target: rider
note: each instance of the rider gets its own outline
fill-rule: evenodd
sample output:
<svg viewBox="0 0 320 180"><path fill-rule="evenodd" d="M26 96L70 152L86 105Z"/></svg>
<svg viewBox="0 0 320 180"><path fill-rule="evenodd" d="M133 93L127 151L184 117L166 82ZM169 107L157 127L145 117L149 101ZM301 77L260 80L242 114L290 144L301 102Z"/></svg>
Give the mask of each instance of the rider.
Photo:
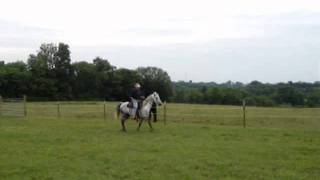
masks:
<svg viewBox="0 0 320 180"><path fill-rule="evenodd" d="M136 111L133 113L135 116L135 118L139 118L139 111L142 105L142 101L145 99L143 91L141 89L141 85L139 83L135 83L134 86L134 87L131 91L130 95L130 99L133 106L133 109Z"/></svg>

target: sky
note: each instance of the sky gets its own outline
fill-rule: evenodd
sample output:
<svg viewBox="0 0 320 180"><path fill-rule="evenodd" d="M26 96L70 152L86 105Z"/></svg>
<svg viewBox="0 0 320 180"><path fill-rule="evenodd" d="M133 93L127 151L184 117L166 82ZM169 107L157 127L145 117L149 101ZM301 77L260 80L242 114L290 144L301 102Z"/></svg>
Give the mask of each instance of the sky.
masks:
<svg viewBox="0 0 320 180"><path fill-rule="evenodd" d="M224 82L229 80L247 83L254 80L272 83L292 81L304 81L309 82L320 81L320 0L226 0L222 1L214 0L163 0L159 1L147 0L76 0L57 0L53 1L43 0L30 0L26 1L12 0L0 0L0 59L9 62L20 60L26 61L29 54L36 53L42 43L55 43L64 42L70 46L72 61L90 61L97 56L110 60L111 64L121 68L128 68L132 69L143 66L154 66L162 68L168 72L172 80L177 81L181 80L199 82Z"/></svg>

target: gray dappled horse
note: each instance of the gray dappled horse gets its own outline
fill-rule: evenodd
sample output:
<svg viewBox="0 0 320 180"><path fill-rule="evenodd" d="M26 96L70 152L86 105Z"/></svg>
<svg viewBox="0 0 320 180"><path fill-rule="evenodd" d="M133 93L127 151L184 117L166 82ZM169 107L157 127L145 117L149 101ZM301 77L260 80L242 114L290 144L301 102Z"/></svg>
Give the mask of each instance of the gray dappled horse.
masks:
<svg viewBox="0 0 320 180"><path fill-rule="evenodd" d="M138 120L139 124L137 130L139 130L141 125L145 119L148 119L148 123L151 130L152 130L152 127L150 118L148 118L150 113L150 109L152 108L152 104L154 103L157 105L161 106L162 104L162 102L157 92L154 92L145 99L142 103L142 105L138 113L139 113L139 118ZM131 117L133 117L132 111L133 109L128 107L129 102L121 102L117 107L117 114L118 118L120 116L122 128L123 131L126 131L125 125L125 121Z"/></svg>

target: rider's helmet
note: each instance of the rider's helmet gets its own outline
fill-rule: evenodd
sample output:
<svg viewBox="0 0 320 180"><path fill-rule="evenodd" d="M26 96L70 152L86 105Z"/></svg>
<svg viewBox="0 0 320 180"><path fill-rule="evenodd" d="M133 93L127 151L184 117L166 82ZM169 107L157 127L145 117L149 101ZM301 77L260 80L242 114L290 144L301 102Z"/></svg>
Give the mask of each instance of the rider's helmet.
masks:
<svg viewBox="0 0 320 180"><path fill-rule="evenodd" d="M141 88L141 85L139 83L135 83L134 86L136 88Z"/></svg>

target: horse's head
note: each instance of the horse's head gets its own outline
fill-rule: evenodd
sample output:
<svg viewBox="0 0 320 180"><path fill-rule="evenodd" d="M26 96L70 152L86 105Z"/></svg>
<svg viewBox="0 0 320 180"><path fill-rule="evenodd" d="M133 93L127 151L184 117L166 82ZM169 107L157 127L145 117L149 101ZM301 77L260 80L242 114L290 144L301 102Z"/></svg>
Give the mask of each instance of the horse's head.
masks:
<svg viewBox="0 0 320 180"><path fill-rule="evenodd" d="M156 92L155 91L152 95L154 101L157 105L161 106L163 104L158 93Z"/></svg>

